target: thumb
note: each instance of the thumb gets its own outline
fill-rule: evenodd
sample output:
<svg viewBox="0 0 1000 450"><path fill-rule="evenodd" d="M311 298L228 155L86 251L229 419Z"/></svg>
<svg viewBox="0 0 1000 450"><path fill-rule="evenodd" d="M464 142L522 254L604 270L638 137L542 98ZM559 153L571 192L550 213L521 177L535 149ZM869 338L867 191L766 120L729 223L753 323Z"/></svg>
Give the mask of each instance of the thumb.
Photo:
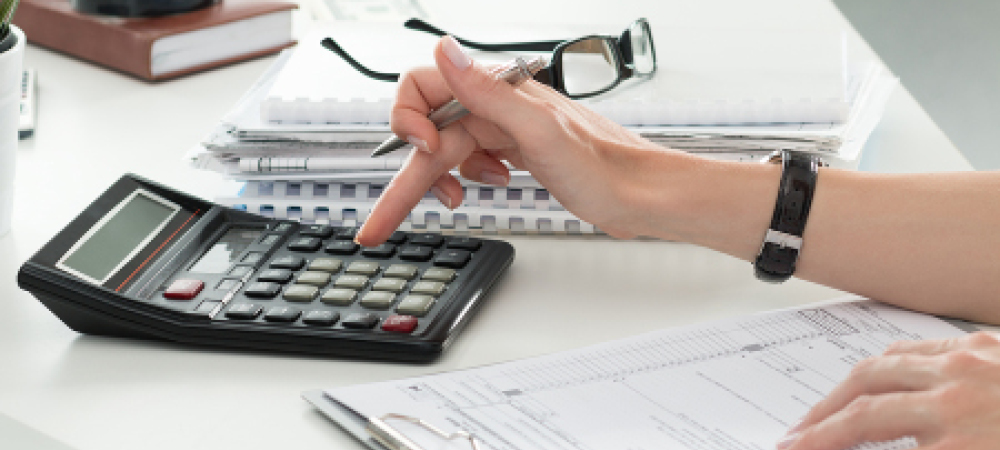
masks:
<svg viewBox="0 0 1000 450"><path fill-rule="evenodd" d="M515 87L500 79L487 67L476 63L465 53L453 37L445 36L437 44L434 54L437 66L450 90L457 100L472 113L496 124L508 132L517 129L516 123L522 123L533 115L534 110L528 98L517 91Z"/></svg>

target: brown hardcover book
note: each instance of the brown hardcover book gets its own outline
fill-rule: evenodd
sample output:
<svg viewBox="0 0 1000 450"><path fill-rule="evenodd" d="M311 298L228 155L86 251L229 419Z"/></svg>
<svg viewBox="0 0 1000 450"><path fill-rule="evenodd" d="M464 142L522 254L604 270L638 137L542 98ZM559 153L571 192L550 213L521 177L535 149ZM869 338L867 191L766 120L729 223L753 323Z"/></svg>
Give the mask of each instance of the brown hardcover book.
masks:
<svg viewBox="0 0 1000 450"><path fill-rule="evenodd" d="M153 18L125 18L84 14L74 11L68 0L22 0L12 22L24 31L29 42L135 75L146 80L162 80L275 52L294 44L291 38L291 10L296 8L296 4L269 0L223 0L213 5L192 12Z"/></svg>

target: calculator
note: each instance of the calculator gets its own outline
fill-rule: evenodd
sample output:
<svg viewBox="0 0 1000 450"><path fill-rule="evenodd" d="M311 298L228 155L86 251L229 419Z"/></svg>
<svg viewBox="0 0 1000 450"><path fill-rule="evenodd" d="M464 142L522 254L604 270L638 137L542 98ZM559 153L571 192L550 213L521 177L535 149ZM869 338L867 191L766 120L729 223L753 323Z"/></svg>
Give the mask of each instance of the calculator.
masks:
<svg viewBox="0 0 1000 450"><path fill-rule="evenodd" d="M358 228L313 224L268 218L198 199L128 173L118 180L19 269L18 285L34 295L69 327L81 333L172 341L178 343L387 360L424 361L434 359L452 342L514 259L513 246L500 240L396 231L387 242L376 247L361 247L353 241Z"/></svg>

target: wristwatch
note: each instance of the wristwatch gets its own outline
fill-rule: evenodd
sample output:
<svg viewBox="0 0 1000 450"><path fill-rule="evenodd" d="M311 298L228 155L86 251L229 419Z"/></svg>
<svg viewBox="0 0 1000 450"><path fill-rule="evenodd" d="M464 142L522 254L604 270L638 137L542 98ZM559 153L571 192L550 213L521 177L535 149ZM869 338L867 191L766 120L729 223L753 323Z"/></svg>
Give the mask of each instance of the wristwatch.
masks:
<svg viewBox="0 0 1000 450"><path fill-rule="evenodd" d="M778 283L786 281L793 275L798 256L802 247L802 240L816 185L819 167L823 164L818 156L789 150L779 150L768 156L764 162L780 162L782 166L781 178L774 211L770 225L765 235L758 255L754 263L756 276L763 281Z"/></svg>

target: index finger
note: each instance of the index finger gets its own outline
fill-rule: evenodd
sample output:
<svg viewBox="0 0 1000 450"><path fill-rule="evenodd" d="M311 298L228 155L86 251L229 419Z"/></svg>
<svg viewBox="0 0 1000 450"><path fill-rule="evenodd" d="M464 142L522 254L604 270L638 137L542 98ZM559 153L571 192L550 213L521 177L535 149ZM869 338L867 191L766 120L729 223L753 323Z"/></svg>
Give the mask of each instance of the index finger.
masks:
<svg viewBox="0 0 1000 450"><path fill-rule="evenodd" d="M407 217L431 186L467 157L476 148L476 143L460 123L455 123L440 132L444 145L439 152L431 153L419 151L411 152L406 162L382 193L356 237L357 242L365 246L376 245L386 240ZM455 182L453 187L456 191L457 198L461 198L461 187Z"/></svg>

